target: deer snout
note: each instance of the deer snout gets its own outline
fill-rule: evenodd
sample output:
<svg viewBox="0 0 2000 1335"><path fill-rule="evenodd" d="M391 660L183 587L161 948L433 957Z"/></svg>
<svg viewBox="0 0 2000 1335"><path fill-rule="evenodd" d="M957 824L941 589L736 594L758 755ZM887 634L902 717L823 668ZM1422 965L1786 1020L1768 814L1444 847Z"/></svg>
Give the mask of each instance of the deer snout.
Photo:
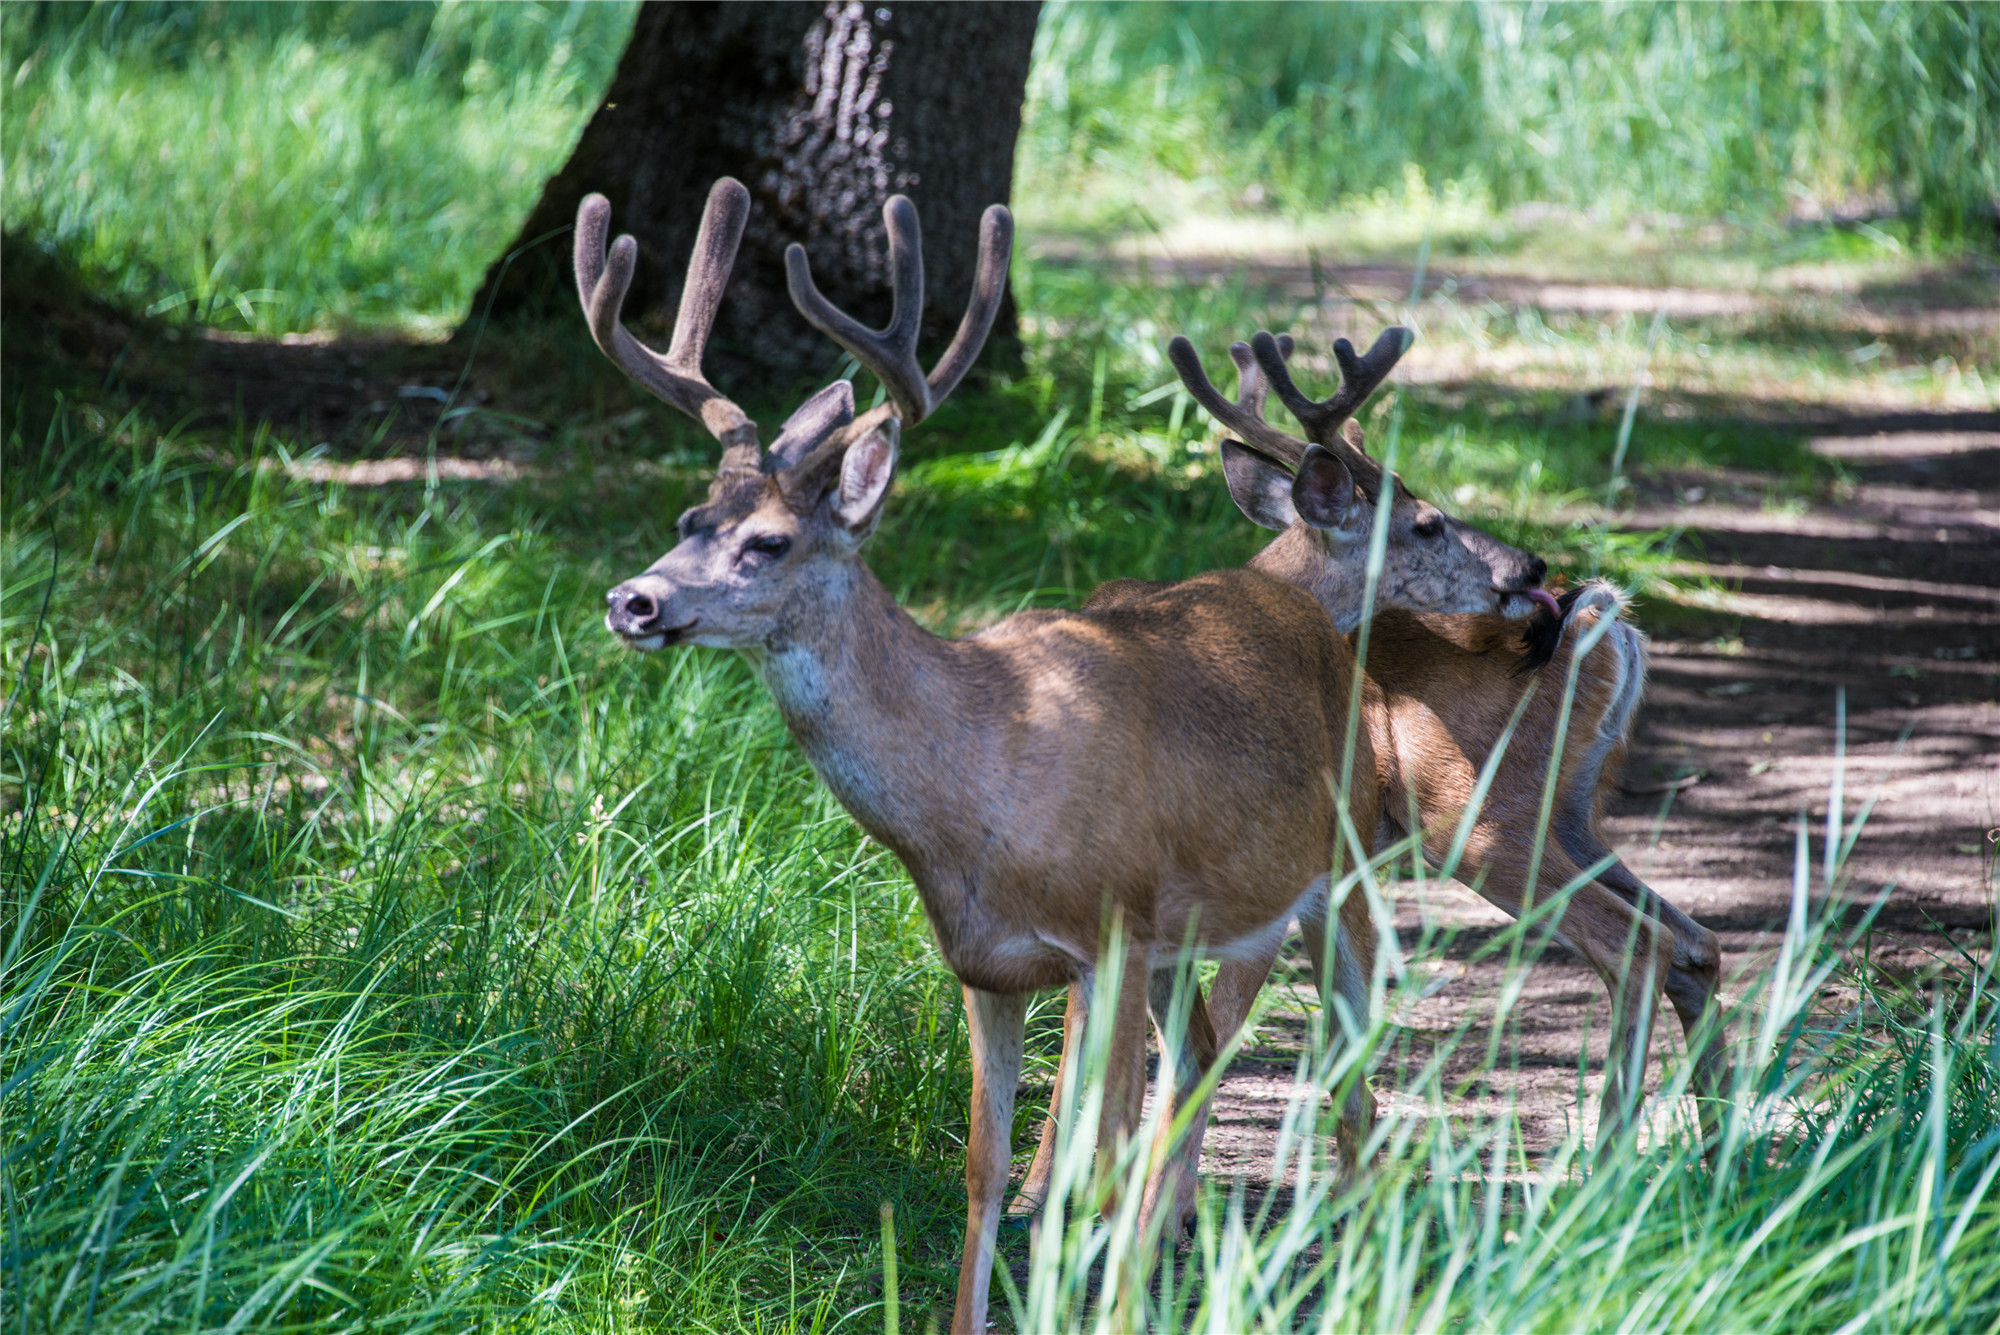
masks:
<svg viewBox="0 0 2000 1335"><path fill-rule="evenodd" d="M1560 620L1561 612L1556 599L1542 587L1548 572L1547 563L1540 557L1495 543L1498 553L1487 557L1501 614L1511 616L1530 616L1538 607Z"/></svg>
<svg viewBox="0 0 2000 1335"><path fill-rule="evenodd" d="M642 650L651 650L663 647L669 639L688 629L693 623L669 625L667 604L673 590L656 577L648 575L639 577L616 586L606 594L608 609L605 620L606 626L633 647Z"/></svg>
<svg viewBox="0 0 2000 1335"><path fill-rule="evenodd" d="M1520 591L1534 606L1543 609L1560 620L1562 614L1559 602L1542 586L1548 570L1545 560L1537 556L1529 556L1526 561Z"/></svg>
<svg viewBox="0 0 2000 1335"><path fill-rule="evenodd" d="M1490 563L1495 579L1495 588L1504 593L1527 594L1540 588L1547 574L1548 566L1542 558L1525 553L1510 551L1506 554L1508 559Z"/></svg>

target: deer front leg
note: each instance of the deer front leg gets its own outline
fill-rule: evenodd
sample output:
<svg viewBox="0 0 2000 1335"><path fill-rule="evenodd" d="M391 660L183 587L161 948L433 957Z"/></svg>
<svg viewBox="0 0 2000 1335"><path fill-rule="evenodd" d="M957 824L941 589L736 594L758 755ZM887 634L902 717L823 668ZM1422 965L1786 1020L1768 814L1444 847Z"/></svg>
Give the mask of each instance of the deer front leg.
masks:
<svg viewBox="0 0 2000 1335"><path fill-rule="evenodd" d="M1065 1081L1072 1076L1072 1064L1077 1055L1089 1009L1087 982L1072 982L1069 986L1064 1020L1062 1046L1052 1094L1050 1110L1044 1121L1037 1151L1020 1189L1007 1208L1010 1215L1030 1215L1039 1212L1047 1200L1055 1153L1061 1109L1058 1102L1064 1097Z"/></svg>
<svg viewBox="0 0 2000 1335"><path fill-rule="evenodd" d="M952 1325L953 1335L984 1335L1000 1212L1011 1169L1011 1123L1016 1086L1021 1068L1027 996L995 993L964 987L971 1050L973 1083L966 1167L968 1202L966 1237Z"/></svg>

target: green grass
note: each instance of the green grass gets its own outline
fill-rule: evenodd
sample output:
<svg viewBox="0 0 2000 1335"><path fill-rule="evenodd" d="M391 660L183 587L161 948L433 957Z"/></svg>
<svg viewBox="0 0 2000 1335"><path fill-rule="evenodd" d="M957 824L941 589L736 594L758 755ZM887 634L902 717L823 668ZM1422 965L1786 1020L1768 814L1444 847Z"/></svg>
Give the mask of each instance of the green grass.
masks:
<svg viewBox="0 0 2000 1335"><path fill-rule="evenodd" d="M229 457L71 404L36 449L10 448L0 658L9 682L0 833L0 1104L8 1330L288 1328L810 1329L879 1322L879 1204L894 1202L905 1313L948 1306L962 1206L957 1177L966 1083L956 998L901 869L861 837L808 771L760 690L732 657L700 651L638 660L603 635L593 605L625 560L597 535L640 516L551 491L412 486L378 495L291 479L280 438L238 438ZM1199 1327L1479 1325L1830 1328L1872 1311L1863 1328L1984 1329L2000 1318L1992 1173L2000 1140L2000 1052L1990 965L1948 968L1930 998L1858 970L1845 1013L1815 1006L1839 956L1803 921L1770 1000L1746 1017L1734 1146L1716 1173L1694 1162L1687 1128L1668 1125L1585 1166L1574 1145L1522 1176L1508 1123L1392 1121L1385 1170L1365 1192L1260 1224L1211 1199L1191 1274L1148 1304L1195 1303ZM1129 526L1085 515L1074 560L1163 575L1227 560L1216 492L1064 460L1047 445L917 463L874 550L885 577L937 620L961 615L978 533L1061 522L1063 489L1152 512ZM1122 1235L1076 1224L1040 1261L1024 1326L1094 1326L1092 1262ZM1434 1068L1393 1082L1422 1105L1451 1106ZM993 585L986 606L1034 597L1034 584ZM1396 1050L1378 1016L1370 1062ZM1352 1071L1305 1070L1322 1087Z"/></svg>
<svg viewBox="0 0 2000 1335"><path fill-rule="evenodd" d="M1989 230L2000 187L2000 156L1986 128L2000 109L2000 24L1982 4L1689 5L1109 4L1079 0L1050 8L1041 28L1023 168L1041 210L1079 220L1158 215L1190 199L1300 216L1404 186L1411 173L1501 208L1533 200L1606 211L1765 219L1796 207L1843 208L1863 200L1901 210L1922 234L1948 243Z"/></svg>
<svg viewBox="0 0 2000 1335"><path fill-rule="evenodd" d="M415 509L323 492L257 466L206 468L141 435L135 451L88 463L59 435L45 481L83 464L47 507L9 516L8 669L21 680L8 717L6 867L9 1280L16 1316L43 1330L83 1328L93 1307L122 1327L398 1315L412 1328L474 1310L650 1312L723 1328L792 1306L787 1266L813 1306L886 1197L931 1228L954 1211L948 1166L959 1097L956 990L934 963L916 904L813 781L745 673L723 656L686 656L663 689L602 640L585 590L603 574L567 561L524 514L483 514L449 494ZM286 1263L314 1257L305 1289L258 1292Z"/></svg>
<svg viewBox="0 0 2000 1335"><path fill-rule="evenodd" d="M3 9L8 304L0 554L0 1330L31 1332L293 1329L824 1330L882 1323L883 1202L893 1202L903 1327L948 1307L957 1264L966 1077L958 1001L904 874L827 797L743 666L706 650L638 660L601 631L601 589L656 557L710 464L706 440L606 368L577 327L528 328L482 342L470 387L491 393L469 436L428 445L515 449L539 470L525 483L352 488L294 476L319 441L257 423L195 430L125 385L197 380L190 333L349 330L428 335L451 323L610 74L629 6L156 6ZM1746 11L1103 9L1052 10L1022 158L1028 249L1016 268L1030 372L961 396L916 434L871 562L928 625L955 630L1130 574L1168 579L1243 560L1261 543L1213 477L1212 432L1173 386L1160 347L1187 331L1219 374L1225 343L1261 325L1327 332L1317 304L1246 278L1163 283L1145 267L1040 254L1149 197L1196 219L1266 173L1281 206L1222 210L1319 246L1312 209L1345 197L1365 223L1343 256L1624 272L1678 246L1717 284L1815 266L1849 281L1928 281L1949 228L1925 211L1865 234L1737 221L1697 248L1669 228L1638 242L1585 216L1537 230L1502 219L1501 184L1453 166L1469 148L1437 128L1432 190L1388 138L1337 159L1311 143L1316 55L1347 29L1442 32L1436 60L1360 44L1346 68L1447 114L1448 69L1479 66L1463 26L1553 15L1535 51L1572 54L1594 31L1612 53L1848 22L1903 48L1973 10ZM1740 1022L1739 1121L1713 1170L1667 1120L1587 1165L1573 1145L1524 1165L1511 1122L1389 1121L1384 1167L1363 1192L1260 1221L1211 1198L1187 1275L1137 1301L1151 1325L1246 1327L1996 1329L2000 1046L1990 965L1955 959L1910 986L1841 959L1839 931L1801 918L1784 968ZM1602 524L1616 426L1568 411L1577 392L1629 381L1645 360L1649 323L1387 300L1360 308L1368 323L1407 319L1468 377L1399 388L1368 419L1416 487L1568 569L1656 587L1672 534L1616 535ZM1853 360L1866 334L1792 305L1774 314L1669 322L1650 365L1710 375L1703 394L1871 395L1893 371L1899 403L1990 400L1990 333ZM1810 496L1835 474L1788 433L1718 420L1645 415L1626 470L1741 464ZM1072 1221L1041 1255L1017 1318L1028 1328L1096 1328L1096 1262L1125 1235ZM1562 114L1630 207L1696 172L1730 127L1660 163L1610 152L1591 101ZM1960 183L1991 147L1952 157L1957 84L1900 67L1866 95L1934 99L1938 173ZM108 375L73 362L101 325L131 330ZM1424 1107L1457 1095L1421 1064L1388 1082ZM1087 187L1064 216L1035 182L1074 167ZM1397 1069L1400 1040L1374 1016L1367 1060ZM1044 1012L1030 1079L1046 1080L1054 1052ZM1865 190L1909 181L1864 156ZM1518 188L1584 200L1585 178ZM1306 1145L1317 1102L1298 1102L1291 1140ZM1250 67L1249 49L1282 52L1289 71Z"/></svg>
<svg viewBox="0 0 2000 1335"><path fill-rule="evenodd" d="M213 5L8 6L0 20L7 76L5 226L63 246L96 288L162 312L181 311L202 323L266 333L400 323L442 333L457 323L487 262L510 241L547 175L569 150L629 31L633 6L569 3L511 6Z"/></svg>

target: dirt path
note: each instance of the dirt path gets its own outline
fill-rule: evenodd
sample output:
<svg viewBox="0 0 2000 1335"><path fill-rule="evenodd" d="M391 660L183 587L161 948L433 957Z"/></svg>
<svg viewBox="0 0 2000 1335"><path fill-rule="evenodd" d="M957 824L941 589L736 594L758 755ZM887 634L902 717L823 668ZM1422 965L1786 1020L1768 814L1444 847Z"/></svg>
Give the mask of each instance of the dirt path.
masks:
<svg viewBox="0 0 2000 1335"><path fill-rule="evenodd" d="M1721 935L1730 972L1756 963L1769 950L1790 906L1796 818L1805 811L1818 859L1837 742L1838 693L1845 690L1847 819L1876 799L1851 860L1850 899L1888 891L1877 961L1912 968L1953 945L1991 949L2000 795L2000 415L1962 415L1840 422L1822 427L1813 448L1844 459L1859 477L1851 497L1794 514L1765 511L1757 475L1717 473L1653 479L1621 522L1631 529L1682 527L1685 568L1729 581L1738 592L1635 613L1653 636L1652 680L1620 796L1609 815L1614 844L1643 878ZM1528 973L1512 1061L1483 1076L1453 1114L1474 1116L1517 1104L1531 1151L1558 1140L1577 1118L1593 1129L1607 1007L1598 980L1576 959L1558 951ZM1398 932L1411 944L1427 924L1459 928L1431 995L1400 1018L1409 1054L1392 1064L1410 1070L1471 1016L1474 1043L1446 1069L1459 1080L1473 1074L1505 972L1497 963L1467 963L1506 917L1457 886L1433 886L1398 902ZM1224 1085L1203 1169L1261 1188L1305 1028L1301 1012L1279 1003ZM1578 1048L1592 1034L1588 1096L1579 1104ZM1422 1112L1389 1078L1384 1107ZM1670 1016L1655 1044L1662 1057L1678 1049ZM1700 778L1684 789L1661 788L1691 773Z"/></svg>

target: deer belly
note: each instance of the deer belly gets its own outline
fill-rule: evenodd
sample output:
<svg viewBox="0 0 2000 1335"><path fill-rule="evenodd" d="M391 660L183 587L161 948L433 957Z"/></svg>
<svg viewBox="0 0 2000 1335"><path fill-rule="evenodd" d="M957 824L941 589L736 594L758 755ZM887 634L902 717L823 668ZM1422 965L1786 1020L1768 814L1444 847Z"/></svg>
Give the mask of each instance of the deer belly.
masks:
<svg viewBox="0 0 2000 1335"><path fill-rule="evenodd" d="M1036 894L1033 889L956 884L939 894L919 880L920 891L941 955L963 983L988 991L1015 992L1061 986L1090 975L1102 949L1103 904ZM1325 894L1326 877L1305 869L1282 885L1255 887L1263 893L1227 895L1201 894L1193 877L1183 884L1171 876L1156 892L1112 896L1123 910L1125 940L1152 946L1156 965L1166 965L1190 939L1202 954L1222 958L1266 958L1304 903Z"/></svg>
<svg viewBox="0 0 2000 1335"><path fill-rule="evenodd" d="M1087 937L1057 916L1036 913L1017 897L981 893L971 888L949 895L934 894L918 883L935 941L948 966L964 984L987 991L1013 993L1061 986L1087 975L1096 962L1095 923Z"/></svg>

